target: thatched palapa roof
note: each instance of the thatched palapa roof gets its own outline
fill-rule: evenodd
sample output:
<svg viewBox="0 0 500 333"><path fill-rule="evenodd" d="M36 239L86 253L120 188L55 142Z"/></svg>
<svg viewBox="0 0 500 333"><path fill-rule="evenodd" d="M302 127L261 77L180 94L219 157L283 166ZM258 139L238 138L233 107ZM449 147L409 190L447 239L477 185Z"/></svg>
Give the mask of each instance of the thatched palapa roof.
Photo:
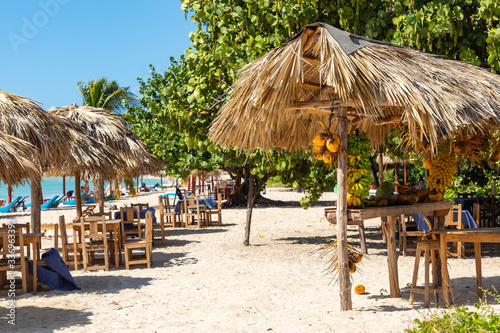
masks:
<svg viewBox="0 0 500 333"><path fill-rule="evenodd" d="M162 162L148 152L145 145L128 127L124 119L119 115L111 111L95 107L73 105L49 110L50 113L64 118L77 125L90 136L111 149L108 156L115 160L114 167L100 174L106 179L112 179L115 175L124 176L127 174L133 176L157 172L162 166Z"/></svg>
<svg viewBox="0 0 500 333"><path fill-rule="evenodd" d="M408 124L410 134L414 139L425 135L434 147L441 133L452 134L457 131L476 131L500 124L500 76L462 62L448 60L408 48L368 39L348 33L323 23L316 23L306 26L286 43L243 68L239 79L234 86L228 101L221 109L210 130L210 138L224 146L235 146L252 149L258 147L267 148L274 146L294 151L308 146L314 135L323 130L317 120L322 119L328 125L331 118L331 129L336 130L337 120L329 116L340 107L346 107L349 121L349 132L356 128L367 133L374 144L382 143L386 134L396 125L402 122Z"/></svg>
<svg viewBox="0 0 500 333"><path fill-rule="evenodd" d="M32 177L36 177L39 173L38 167L33 163L32 158L37 156L38 152L36 148L27 142L6 134L0 131L0 180L7 184L15 185L20 183L24 180Z"/></svg>

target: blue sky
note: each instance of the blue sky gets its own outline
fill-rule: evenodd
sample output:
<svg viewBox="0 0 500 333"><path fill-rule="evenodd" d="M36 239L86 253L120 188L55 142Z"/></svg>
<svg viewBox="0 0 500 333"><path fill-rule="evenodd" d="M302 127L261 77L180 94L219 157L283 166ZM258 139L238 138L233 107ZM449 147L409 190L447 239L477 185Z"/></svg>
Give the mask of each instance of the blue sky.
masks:
<svg viewBox="0 0 500 333"><path fill-rule="evenodd" d="M111 80L117 80L121 86L131 86L132 91L137 94L139 86L137 77L147 78L149 74L149 64L154 65L159 73L168 68L171 55L175 58L184 53L185 49L190 46L189 33L196 30L196 24L184 18L184 13L180 8L181 4L179 0L148 0L144 1L130 0L111 1L107 0L10 0L3 1L0 13L0 90L24 96L42 103L45 109L55 106L65 106L75 102L81 106L81 97L77 88L77 81L87 81L105 76Z"/></svg>

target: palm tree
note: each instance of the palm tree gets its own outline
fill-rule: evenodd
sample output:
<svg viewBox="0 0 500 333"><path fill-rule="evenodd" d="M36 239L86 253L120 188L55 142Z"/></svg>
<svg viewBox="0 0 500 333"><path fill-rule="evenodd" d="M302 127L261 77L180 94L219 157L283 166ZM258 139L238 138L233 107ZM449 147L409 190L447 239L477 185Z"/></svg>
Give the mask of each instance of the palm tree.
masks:
<svg viewBox="0 0 500 333"><path fill-rule="evenodd" d="M120 87L116 80L110 81L103 77L97 80L93 80L86 83L82 81L78 82L77 86L82 96L83 101L83 105L96 107L113 111L121 114L125 109L123 102L133 105L137 103L136 96L130 91L130 87Z"/></svg>

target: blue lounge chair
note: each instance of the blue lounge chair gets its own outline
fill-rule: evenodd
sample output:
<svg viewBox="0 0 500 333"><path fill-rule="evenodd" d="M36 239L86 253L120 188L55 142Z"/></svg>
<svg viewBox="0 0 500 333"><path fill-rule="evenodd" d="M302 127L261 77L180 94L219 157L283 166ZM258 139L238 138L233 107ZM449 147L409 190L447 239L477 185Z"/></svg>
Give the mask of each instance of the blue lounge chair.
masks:
<svg viewBox="0 0 500 333"><path fill-rule="evenodd" d="M91 204L95 203L95 196L93 196L93 197L84 202L84 204Z"/></svg>
<svg viewBox="0 0 500 333"><path fill-rule="evenodd" d="M17 203L22 197L23 196L19 196L15 199L9 204L3 207L0 207L0 213L14 212L15 210L14 211L15 206Z"/></svg>
<svg viewBox="0 0 500 333"><path fill-rule="evenodd" d="M73 200L65 201L60 202L64 204L67 205L75 205L76 203L76 199L71 199ZM82 198L84 194L85 196L85 192L82 192L81 195Z"/></svg>
<svg viewBox="0 0 500 333"><path fill-rule="evenodd" d="M60 197L57 195L55 196L51 199L45 203L41 205L41 209L44 209L53 208L54 202Z"/></svg>
<svg viewBox="0 0 500 333"><path fill-rule="evenodd" d="M53 206L55 207L53 208L57 208L64 199L68 197L65 195L55 201Z"/></svg>
<svg viewBox="0 0 500 333"><path fill-rule="evenodd" d="M23 208L23 212L26 208L25 203L26 198L28 198L28 196L25 196L25 197L19 200L16 204L13 210L14 212L18 210L16 209L22 206Z"/></svg>

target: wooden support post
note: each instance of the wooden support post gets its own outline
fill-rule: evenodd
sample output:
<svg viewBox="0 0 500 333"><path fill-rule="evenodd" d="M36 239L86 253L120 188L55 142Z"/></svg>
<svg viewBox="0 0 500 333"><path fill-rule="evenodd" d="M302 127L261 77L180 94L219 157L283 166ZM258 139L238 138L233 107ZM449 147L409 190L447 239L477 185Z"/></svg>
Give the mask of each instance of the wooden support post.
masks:
<svg viewBox="0 0 500 333"><path fill-rule="evenodd" d="M379 183L382 184L384 180L383 172L384 172L383 153L380 153L379 156ZM387 221L387 219L386 217L382 217L381 220L381 230L383 241L386 241L385 225Z"/></svg>
<svg viewBox="0 0 500 333"><path fill-rule="evenodd" d="M104 213L104 204L105 200L104 185L104 179L101 177L99 177L98 182L98 189L99 199L98 197L99 205L99 211L100 213Z"/></svg>
<svg viewBox="0 0 500 333"><path fill-rule="evenodd" d="M7 200L7 204L10 204L12 201L12 194L13 190L11 185L9 184L7 189L8 191L8 195L7 193L8 197Z"/></svg>
<svg viewBox="0 0 500 333"><path fill-rule="evenodd" d="M32 232L37 233L41 232L41 180L41 176L31 179L31 228Z"/></svg>
<svg viewBox="0 0 500 333"><path fill-rule="evenodd" d="M337 112L338 126L338 135L340 138L340 145L338 151L337 180L337 209L336 213L337 223L337 239L339 279L341 311L345 311L352 310L351 287L348 264L347 223L347 173L348 165L347 136L347 109L343 107Z"/></svg>
<svg viewBox="0 0 500 333"><path fill-rule="evenodd" d="M81 185L80 187L81 180L79 172L76 172L75 175L75 201L77 212L77 217L79 221L82 215L82 208L81 189Z"/></svg>
<svg viewBox="0 0 500 333"><path fill-rule="evenodd" d="M63 196L66 195L66 185L65 176L63 176Z"/></svg>
<svg viewBox="0 0 500 333"><path fill-rule="evenodd" d="M398 259L398 255L396 247L395 232L396 224L397 220L397 216L388 216L386 225L385 225L387 241L388 267L390 287L390 293L391 297L399 297L400 293L398 271L398 265L397 263Z"/></svg>
<svg viewBox="0 0 500 333"><path fill-rule="evenodd" d="M251 222L253 206L255 195L255 186L254 175L250 172L249 179L248 201L247 210L247 215L245 229L245 236L244 243L245 247L250 245L249 240L250 234Z"/></svg>
<svg viewBox="0 0 500 333"><path fill-rule="evenodd" d="M404 161L404 185L407 185L407 161Z"/></svg>

